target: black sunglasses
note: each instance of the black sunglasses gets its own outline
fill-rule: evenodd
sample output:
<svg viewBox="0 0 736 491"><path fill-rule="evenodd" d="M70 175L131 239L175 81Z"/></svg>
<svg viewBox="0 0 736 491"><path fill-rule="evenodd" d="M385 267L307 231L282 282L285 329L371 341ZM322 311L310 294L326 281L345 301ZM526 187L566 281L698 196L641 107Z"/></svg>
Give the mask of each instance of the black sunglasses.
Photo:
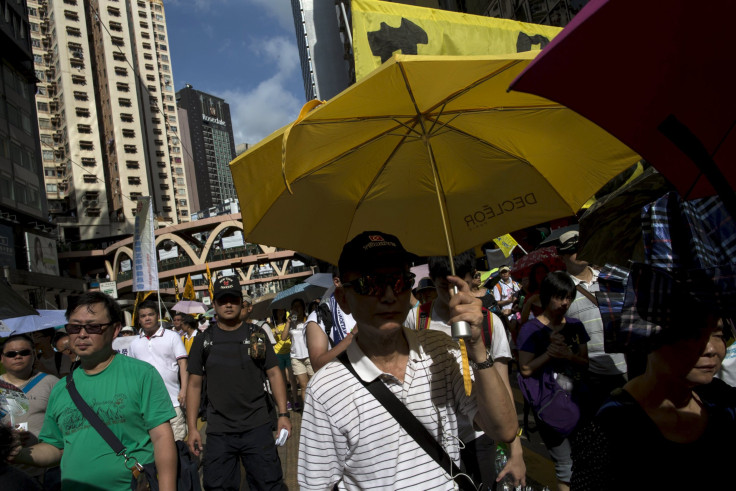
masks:
<svg viewBox="0 0 736 491"><path fill-rule="evenodd" d="M26 350L13 351L9 351L2 353L2 355L8 358L14 358L18 356L24 357L29 356L32 354L32 350L28 349L24 349Z"/></svg>
<svg viewBox="0 0 736 491"><path fill-rule="evenodd" d="M409 271L390 275L365 275L348 282L343 282L341 286L353 288L356 294L368 296L383 296L387 287L391 287L392 291L395 295L405 292L411 289L414 284L415 275Z"/></svg>
<svg viewBox="0 0 736 491"><path fill-rule="evenodd" d="M67 334L77 334L84 328L87 334L101 334L104 330L103 328L108 326L114 324L114 322L107 322L109 323L91 324L66 324L65 326Z"/></svg>

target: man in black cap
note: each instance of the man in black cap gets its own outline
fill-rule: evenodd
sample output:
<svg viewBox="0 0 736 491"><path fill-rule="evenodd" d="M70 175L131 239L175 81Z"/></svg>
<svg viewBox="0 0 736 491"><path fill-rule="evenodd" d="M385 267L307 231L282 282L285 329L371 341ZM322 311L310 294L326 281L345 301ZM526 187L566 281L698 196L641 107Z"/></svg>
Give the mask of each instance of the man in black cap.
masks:
<svg viewBox="0 0 736 491"><path fill-rule="evenodd" d="M514 441L519 423L509 394L487 355L480 331L483 320L480 301L471 295L468 284L459 278L449 275L448 282L460 290L450 301L449 323L464 321L470 323L472 336L466 340L467 352L475 379L471 396L466 395L458 344L443 332L430 330L416 331L402 326L409 311L413 276L409 270L410 256L395 236L377 232L363 232L345 245L338 263L342 284L335 292L341 307L357 321L358 333L343 355L330 362L317 372L308 386L300 440L298 482L303 489L331 489L339 480L341 490L369 487L388 489L451 489L454 481L447 469L422 449L412 436L399 429L399 423L364 385L377 380L388 388L441 446L457 465L460 455L457 423L460 412L474 421L494 439L506 442Z"/></svg>
<svg viewBox="0 0 736 491"><path fill-rule="evenodd" d="M277 432L284 430L291 434L291 425L286 406L286 388L270 341L261 328L242 320L243 298L241 286L237 277L221 277L215 282L213 299L218 321L202 334L195 337L190 353L188 369L190 374L187 395L187 420L190 450L196 455L201 454L202 438L196 426L203 379L206 373L207 419L207 448L204 455L204 489L238 490L240 485L240 460L244 465L250 489L269 490L283 489L281 464L274 442L270 412L272 402L264 388L265 377L270 382L278 413Z"/></svg>

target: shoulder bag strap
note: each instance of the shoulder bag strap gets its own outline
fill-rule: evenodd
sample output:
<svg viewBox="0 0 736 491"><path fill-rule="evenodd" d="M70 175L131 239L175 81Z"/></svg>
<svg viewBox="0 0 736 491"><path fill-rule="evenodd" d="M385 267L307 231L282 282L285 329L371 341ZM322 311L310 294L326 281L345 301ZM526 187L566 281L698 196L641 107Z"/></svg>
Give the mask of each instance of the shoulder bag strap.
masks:
<svg viewBox="0 0 736 491"><path fill-rule="evenodd" d="M599 306L598 302L595 296L581 285L577 283L576 288L576 289L597 307Z"/></svg>
<svg viewBox="0 0 736 491"><path fill-rule="evenodd" d="M453 479L462 473L444 449L422 424L390 390L378 379L371 382L366 382L359 377L349 360L346 351L337 356L343 364L385 408L401 426L440 467L447 472Z"/></svg>
<svg viewBox="0 0 736 491"><path fill-rule="evenodd" d="M42 380L47 374L43 372L39 372L38 374L21 389L25 394L27 394L34 388L36 384Z"/></svg>
<svg viewBox="0 0 736 491"><path fill-rule="evenodd" d="M484 336L483 336L486 347L489 352L492 352L493 326L493 320L490 311L483 306L482 311L484 318Z"/></svg>
<svg viewBox="0 0 736 491"><path fill-rule="evenodd" d="M66 387L72 400L83 416L90 424L94 428L117 455L123 455L126 449L122 443L87 403L83 399L76 388L73 378L73 371L66 376Z"/></svg>

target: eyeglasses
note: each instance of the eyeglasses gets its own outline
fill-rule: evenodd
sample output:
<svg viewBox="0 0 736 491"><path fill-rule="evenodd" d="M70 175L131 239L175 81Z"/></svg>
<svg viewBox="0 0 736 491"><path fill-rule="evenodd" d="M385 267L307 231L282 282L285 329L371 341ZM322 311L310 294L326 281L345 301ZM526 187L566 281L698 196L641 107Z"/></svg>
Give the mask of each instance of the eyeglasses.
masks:
<svg viewBox="0 0 736 491"><path fill-rule="evenodd" d="M403 272L398 274L386 275L368 275L362 276L351 281L342 283L342 287L351 287L357 295L374 296L383 296L386 288L390 286L395 296L411 289L414 284L415 274L408 272Z"/></svg>
<svg viewBox="0 0 736 491"><path fill-rule="evenodd" d="M90 324L66 324L65 328L68 334L77 334L84 328L87 334L101 334L104 330L103 328L114 324L114 322L108 322L110 323Z"/></svg>
<svg viewBox="0 0 736 491"><path fill-rule="evenodd" d="M24 357L29 356L32 354L32 350L28 349L24 349L26 350L14 351L9 351L2 353L2 355L8 358L14 358L18 356Z"/></svg>

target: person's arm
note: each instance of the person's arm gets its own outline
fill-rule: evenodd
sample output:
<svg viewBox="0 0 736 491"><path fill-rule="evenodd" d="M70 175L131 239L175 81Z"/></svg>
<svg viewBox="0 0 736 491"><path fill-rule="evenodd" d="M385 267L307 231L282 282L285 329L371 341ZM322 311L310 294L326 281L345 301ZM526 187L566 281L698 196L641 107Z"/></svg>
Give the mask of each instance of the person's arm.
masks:
<svg viewBox="0 0 736 491"><path fill-rule="evenodd" d="M11 462L39 467L53 467L59 464L63 454L63 450L44 442L41 442L30 447L21 448L15 457L12 458Z"/></svg>
<svg viewBox="0 0 736 491"><path fill-rule="evenodd" d="M178 395L178 400L181 406L186 406L187 403L186 398L188 380L188 375L187 366L188 362L187 358L178 358L177 363L179 368L180 382L180 391Z"/></svg>
<svg viewBox="0 0 736 491"><path fill-rule="evenodd" d="M539 295L535 294L525 300L521 314L520 323L523 324L527 322L529 318L533 304L539 297Z"/></svg>
<svg viewBox="0 0 736 491"><path fill-rule="evenodd" d="M173 432L170 423L167 421L148 431L154 448L154 455L159 487L160 491L175 491L177 488L177 477L178 454L174 439Z"/></svg>
<svg viewBox="0 0 736 491"><path fill-rule="evenodd" d="M281 334L281 339L285 341L290 339L291 337L291 331L290 333L292 319L295 317L291 316L285 321L285 326Z"/></svg>
<svg viewBox="0 0 736 491"><path fill-rule="evenodd" d="M269 380L272 392L277 405L278 413L287 413L287 392L284 378L278 365L276 365L266 370L266 374ZM286 416L278 417L277 431L279 434L283 428L287 429L290 437L292 429L290 418Z"/></svg>
<svg viewBox="0 0 736 491"><path fill-rule="evenodd" d="M498 441L509 442L515 440L518 427L518 420L516 412L508 392L496 370L491 368L475 370L475 382L472 387L476 397L478 410L474 420L490 437ZM453 295L450 301L450 315L449 324L460 321L467 321L472 327L472 336L467 342L467 348L468 358L478 364L487 361L488 357L481 333L482 325L485 321L482 312L482 304L480 300L472 296L467 283L457 277L448 276L448 281L459 288L459 293Z"/></svg>
<svg viewBox="0 0 736 491"><path fill-rule="evenodd" d="M307 324L306 329L306 334L309 356L312 367L315 372L342 353L352 341L353 337L353 333L348 333L337 345L330 349L328 337L323 329L316 323L312 321Z"/></svg>
<svg viewBox="0 0 736 491"><path fill-rule="evenodd" d="M197 419L200 406L200 401L202 386L202 375L189 373L186 394L186 403L185 407L186 413L186 419L188 431L188 445L190 450L195 456L199 456L202 446L202 441L200 433L197 427Z"/></svg>
<svg viewBox="0 0 736 491"><path fill-rule="evenodd" d="M533 353L526 351L519 350L519 371L524 378L530 376L552 359L552 357L546 352L539 356L535 357Z"/></svg>
<svg viewBox="0 0 736 491"><path fill-rule="evenodd" d="M508 474L512 475L513 487L526 486L526 467L523 456L523 448L521 442L520 437L516 436L514 440L509 446L510 453L506 464L502 470L498 473L496 481L499 482ZM494 367L497 371L513 402L513 392L510 385L508 364L509 360L505 358L494 362Z"/></svg>
<svg viewBox="0 0 736 491"><path fill-rule="evenodd" d="M589 362L588 360L587 343L583 343L579 345L579 354L574 354L570 347L564 343L564 338L559 334L553 334L551 337L552 341L547 350L547 354L552 358L564 359L575 365L582 367L587 367Z"/></svg>

